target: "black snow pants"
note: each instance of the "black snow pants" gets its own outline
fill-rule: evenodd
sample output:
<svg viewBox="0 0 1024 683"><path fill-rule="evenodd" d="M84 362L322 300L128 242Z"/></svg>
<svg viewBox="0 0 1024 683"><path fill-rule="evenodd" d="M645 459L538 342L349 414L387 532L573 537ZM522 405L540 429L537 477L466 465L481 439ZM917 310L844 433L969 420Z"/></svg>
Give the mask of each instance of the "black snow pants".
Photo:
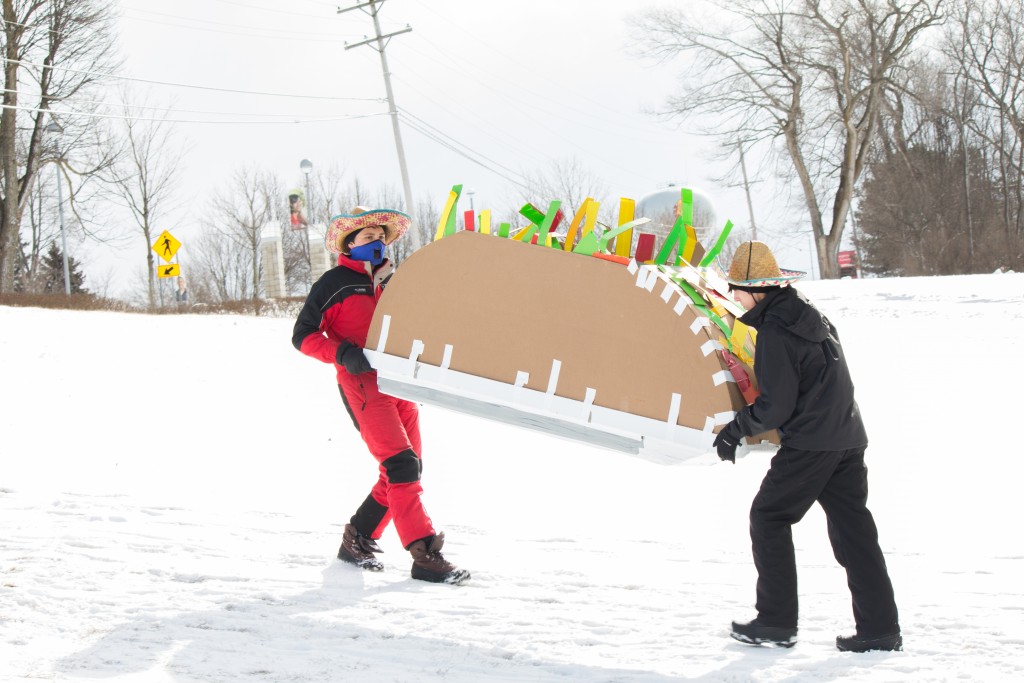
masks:
<svg viewBox="0 0 1024 683"><path fill-rule="evenodd" d="M837 561L846 571L858 636L875 637L900 631L893 589L879 544L876 525L866 505L868 492L867 471L864 461L864 448L841 451L805 451L782 446L774 457L750 510L750 530L754 562L758 573L756 603L759 621L767 625L796 628L798 619L797 576L791 526L800 521L816 500L826 513L829 538Z"/></svg>

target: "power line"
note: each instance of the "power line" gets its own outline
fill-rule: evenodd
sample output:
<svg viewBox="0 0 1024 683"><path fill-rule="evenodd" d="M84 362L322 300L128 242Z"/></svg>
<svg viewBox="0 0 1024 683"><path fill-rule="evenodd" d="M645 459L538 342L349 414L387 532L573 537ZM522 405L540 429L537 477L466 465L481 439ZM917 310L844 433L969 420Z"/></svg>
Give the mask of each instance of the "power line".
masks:
<svg viewBox="0 0 1024 683"><path fill-rule="evenodd" d="M330 34L303 33L294 36L282 35L279 29L273 28L248 27L203 20L197 20L154 12L153 14L166 16L184 21L199 22L227 26L234 26L238 28L262 32L255 33L240 31L235 31L162 21L140 17L124 16L127 21L152 23L163 26L170 26L192 30L248 37L267 38L271 37L275 39L307 43L336 43L337 37ZM312 35L332 36L323 38L311 38ZM130 10L138 12L147 10ZM300 33L298 32L285 32L289 33Z"/></svg>
<svg viewBox="0 0 1024 683"><path fill-rule="evenodd" d="M457 120L473 127L484 135L511 152L521 153L529 146L528 142L507 133L505 128L498 126L493 126L494 130L508 138L504 140L497 137L474 121L461 115L458 110L453 111L417 87L415 80L407 80L400 77L395 77L398 81L423 98L436 106L447 119L453 122ZM534 147L530 149L538 157L550 158L544 150ZM490 123L487 119L483 119L483 123Z"/></svg>
<svg viewBox="0 0 1024 683"><path fill-rule="evenodd" d="M228 120L188 119L173 119L161 117L139 117L123 115L103 114L92 112L81 112L32 107L17 105L6 105L0 104L0 108L41 113L50 113L51 115L71 118L78 117L104 119L141 121L158 121L174 123L235 124L286 124L290 125L341 121L384 116L386 112L357 115L349 115L304 119L297 119L285 121L249 120Z"/></svg>
<svg viewBox="0 0 1024 683"><path fill-rule="evenodd" d="M637 135L624 131L623 128L631 128L648 136L652 134L651 130L640 127L629 121L623 122L621 118L614 122L597 117L592 109L571 106L572 98L560 98L557 108L546 106L548 99L538 92L527 87L519 86L506 79L498 79L490 73L484 78L473 78L477 83L501 97L508 98L508 90L498 90L493 85L496 80L503 80L518 96L531 95L529 109L518 106L513 98L511 103L513 107L535 120L538 113L550 118L556 118L572 125L586 127L605 136L613 136L636 142L641 142ZM429 54L420 53L426 58L444 57L452 67L464 69L464 61L458 59L439 45L421 36L420 38L432 48ZM573 112L583 113L584 117L576 116ZM558 84L561 89L564 85ZM654 141L649 138L645 141Z"/></svg>
<svg viewBox="0 0 1024 683"><path fill-rule="evenodd" d="M473 155L461 150L432 132L422 127L413 121L405 120L408 127L456 154L485 169L507 181L527 191L531 188L520 181L504 174L485 164Z"/></svg>
<svg viewBox="0 0 1024 683"><path fill-rule="evenodd" d="M496 166L501 168L517 176L523 181L529 180L517 171L506 166L477 152L465 144L457 140L421 118L411 113L408 109L402 108L401 112L405 115L411 118L418 124L429 129L438 135L449 141L453 144L463 148L477 157L488 161Z"/></svg>
<svg viewBox="0 0 1024 683"><path fill-rule="evenodd" d="M293 9L275 9L268 7L261 7L250 2L232 2L232 0L211 0L224 5L231 5L245 8L248 12L253 10L275 14L283 14L291 18L298 16L304 16L310 18L323 19L331 14L311 14L304 12L298 12ZM149 11L151 10L136 9L133 7L128 7L136 11Z"/></svg>
<svg viewBox="0 0 1024 683"><path fill-rule="evenodd" d="M252 112L230 112L210 110L184 109L168 106L136 104L124 102L114 102L99 100L89 100L74 98L73 103L79 106L90 106L120 109L164 111L169 113L182 114L205 114L217 116L253 116ZM262 113L258 116L273 118L301 119L306 114L284 114ZM12 92L19 96L37 97L38 93L30 93L9 89L0 89L0 92Z"/></svg>
<svg viewBox="0 0 1024 683"><path fill-rule="evenodd" d="M264 38L271 37L282 40L305 42L335 43L338 35L334 33L320 33L304 31L292 31L282 30L276 27L265 28L254 26L243 26L231 23L219 22L206 19L194 19L189 17L135 8L126 8L126 12L136 12L155 15L186 22L193 22L182 24L124 15L121 17L129 21L150 23L165 26L240 36ZM30 24L0 19L5 24L27 28L31 28L49 33L59 33L52 29L46 28L41 24ZM237 31L232 31L193 25L191 24L204 24L229 27L259 32L255 33ZM295 15L291 16L305 16L320 19L325 17L317 15ZM310 38L317 35L325 36L320 39ZM281 33L297 34L291 37ZM268 9L264 11L274 11Z"/></svg>
<svg viewBox="0 0 1024 683"><path fill-rule="evenodd" d="M84 75L98 76L111 79L202 90L228 93L274 97L285 97L295 99L307 99L341 101L351 101L382 102L383 98L364 98L325 96L294 94L276 92L252 91L215 87L138 78L120 75L108 72L100 72L76 69L55 65L50 66L32 62L4 58L4 63L15 63L43 69L46 68Z"/></svg>
<svg viewBox="0 0 1024 683"><path fill-rule="evenodd" d="M590 158L604 163L608 168L619 169L621 165L606 158L595 152L593 148L580 145L565 135L564 131L555 128L549 125L530 111L521 107L513 100L509 103L510 107L520 112L524 118L528 118L544 129L564 142L585 154ZM487 82L481 82L482 86L503 98L508 98L508 93L496 89ZM554 112L553 116L565 119L570 124L588 126L584 123L576 119L568 119ZM638 170L636 174L654 182L655 179ZM605 135L612 134L604 129L594 129ZM635 137L624 136L629 140L635 142ZM430 55L422 54L425 58L430 59ZM443 52L439 46L438 51ZM623 137L620 133L615 135Z"/></svg>
<svg viewBox="0 0 1024 683"><path fill-rule="evenodd" d="M460 36L465 36L486 47L487 51L502 57L514 64L520 64L519 60L499 49L494 42L485 41L478 36L478 32L460 25L434 8L428 3L424 3L422 8L442 19L449 25L460 30ZM582 93L572 92L565 82L551 78L543 71L536 73L531 71L531 77L535 77L552 84L564 90L569 90L574 98L587 101L596 107L618 115L622 114L609 107L606 103ZM623 123L620 118L615 125L625 125L639 131L650 132L628 121ZM594 116L593 110L576 109L578 111L585 112L589 115ZM443 47L434 45L435 49L443 52ZM465 67L464 62L460 66Z"/></svg>

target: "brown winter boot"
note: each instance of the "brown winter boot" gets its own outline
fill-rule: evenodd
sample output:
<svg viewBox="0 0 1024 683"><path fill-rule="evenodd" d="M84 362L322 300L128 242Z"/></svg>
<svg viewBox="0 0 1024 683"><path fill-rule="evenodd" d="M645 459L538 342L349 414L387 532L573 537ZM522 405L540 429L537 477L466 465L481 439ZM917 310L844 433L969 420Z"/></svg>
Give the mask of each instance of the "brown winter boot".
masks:
<svg viewBox="0 0 1024 683"><path fill-rule="evenodd" d="M344 526L343 540L338 552L338 558L368 571L382 571L385 566L375 557L374 552L383 552L376 541L360 534L351 523Z"/></svg>
<svg viewBox="0 0 1024 683"><path fill-rule="evenodd" d="M467 571L457 568L445 559L441 552L444 542L444 534L442 532L435 535L421 539L411 544L408 548L414 560L411 571L412 578L425 581L438 583L459 584L469 579L471 574Z"/></svg>

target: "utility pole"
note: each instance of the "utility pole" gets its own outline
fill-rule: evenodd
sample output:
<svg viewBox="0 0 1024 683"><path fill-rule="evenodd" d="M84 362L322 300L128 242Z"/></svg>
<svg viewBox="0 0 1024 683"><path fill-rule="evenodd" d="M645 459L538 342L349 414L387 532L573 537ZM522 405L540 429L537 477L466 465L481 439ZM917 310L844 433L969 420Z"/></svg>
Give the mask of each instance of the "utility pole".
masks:
<svg viewBox="0 0 1024 683"><path fill-rule="evenodd" d="M742 141L738 143L738 145L743 181L750 218L752 234L752 239L757 241L757 232L753 209L747 172Z"/></svg>
<svg viewBox="0 0 1024 683"><path fill-rule="evenodd" d="M858 219L857 212L854 207L853 202L851 202L850 219L853 236L853 242L856 258L856 276L859 280L862 276L862 257L860 245L860 238L858 234Z"/></svg>
<svg viewBox="0 0 1024 683"><path fill-rule="evenodd" d="M57 188L59 226L62 244L63 260L63 273L65 293L68 297L71 294L69 260L64 219L64 209L62 191L62 181L59 162L55 162L55 176ZM58 136L63 133L63 128L57 123L53 121L44 128L46 132L53 133Z"/></svg>
<svg viewBox="0 0 1024 683"><path fill-rule="evenodd" d="M303 159L300 163L300 169L303 173L305 177L305 183L306 195L304 200L306 217L305 234L305 243L307 259L307 263L309 267L309 283L311 288L314 283L314 276L312 262L312 255L309 235L310 223L313 219L313 204L310 187L310 177L313 166L312 162L307 159Z"/></svg>
<svg viewBox="0 0 1024 683"><path fill-rule="evenodd" d="M351 7L336 10L338 14L357 9L363 10L373 18L375 37L352 44L345 43L345 50L364 45L369 45L379 52L383 75L402 180L407 214L413 218L414 206L398 118L398 114L390 79L390 73L385 53L386 43L392 37L413 30L407 25L405 29L382 35L378 18L379 8L385 0L368 0ZM410 230L410 252L415 251L420 246L416 230Z"/></svg>

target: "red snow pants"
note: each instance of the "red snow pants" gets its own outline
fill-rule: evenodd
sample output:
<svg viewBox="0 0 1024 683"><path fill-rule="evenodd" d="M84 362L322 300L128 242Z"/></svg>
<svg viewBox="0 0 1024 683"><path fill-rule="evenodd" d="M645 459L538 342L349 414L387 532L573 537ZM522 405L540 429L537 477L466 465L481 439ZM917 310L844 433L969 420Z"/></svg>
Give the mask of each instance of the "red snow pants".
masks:
<svg viewBox="0 0 1024 683"><path fill-rule="evenodd" d="M376 372L339 376L342 399L369 450L379 464L379 476L367 499L360 507L352 521L359 532L373 539L379 539L389 522L393 521L403 548L436 532L421 500L423 490L420 480L422 468L418 408L415 403L384 394L378 390Z"/></svg>

